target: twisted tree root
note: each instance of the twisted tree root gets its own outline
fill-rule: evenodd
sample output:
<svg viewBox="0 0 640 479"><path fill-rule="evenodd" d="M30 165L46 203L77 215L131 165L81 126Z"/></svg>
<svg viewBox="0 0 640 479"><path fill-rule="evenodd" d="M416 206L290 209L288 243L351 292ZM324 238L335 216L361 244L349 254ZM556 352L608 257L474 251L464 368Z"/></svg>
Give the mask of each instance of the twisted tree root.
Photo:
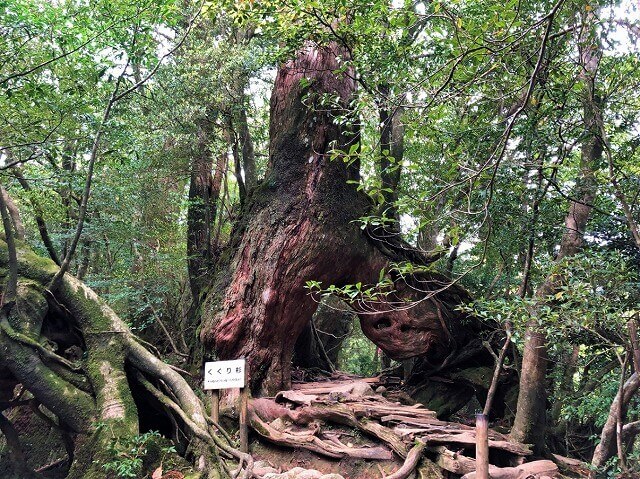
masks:
<svg viewBox="0 0 640 479"><path fill-rule="evenodd" d="M418 439L407 455L404 463L397 471L390 475L386 476L386 479L406 479L413 471L417 466L427 445L425 441Z"/></svg>

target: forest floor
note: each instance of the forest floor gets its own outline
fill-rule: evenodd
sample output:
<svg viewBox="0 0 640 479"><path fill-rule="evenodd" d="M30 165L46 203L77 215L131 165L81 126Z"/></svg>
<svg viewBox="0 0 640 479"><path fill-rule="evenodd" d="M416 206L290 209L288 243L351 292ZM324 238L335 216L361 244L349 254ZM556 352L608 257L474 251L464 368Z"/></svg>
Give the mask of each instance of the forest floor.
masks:
<svg viewBox="0 0 640 479"><path fill-rule="evenodd" d="M279 392L275 397L254 399L249 404L249 418L255 437L250 449L258 461L257 473L268 479L284 478L325 479L343 477L347 479L381 478L398 479L413 477L420 479L454 477L474 478L476 468L475 455L476 433L473 425L438 420L434 412L412 402L401 392L388 387L382 378L355 379L347 378L294 384L291 390ZM531 450L525 445L511 441L505 434L489 429L490 473L493 478L510 479L562 477L557 464L549 460L531 460Z"/></svg>
<svg viewBox="0 0 640 479"><path fill-rule="evenodd" d="M438 419L435 413L416 403L402 390L399 379L386 377L360 378L339 375L310 382L295 382L291 390L279 392L275 397L253 399L249 401L250 451L255 460L254 477L264 479L434 479L463 477L469 479L475 476L475 454L476 434L472 416L457 418L460 422L449 422ZM490 473L493 479L558 478L564 474L571 477L582 477L586 471L578 461L557 457L553 460L533 460L530 449L525 445L514 442L501 432L489 429ZM29 446L29 459L35 468L64 456L64 446L52 429L39 418L25 409L16 425L20 431L24 444ZM8 458L0 443L0 477L14 477L5 475ZM231 409L221 410L225 424L231 426L235 422ZM57 476L55 468L48 471L47 478L64 477L62 468ZM179 468L185 475L191 469L185 464L186 468Z"/></svg>

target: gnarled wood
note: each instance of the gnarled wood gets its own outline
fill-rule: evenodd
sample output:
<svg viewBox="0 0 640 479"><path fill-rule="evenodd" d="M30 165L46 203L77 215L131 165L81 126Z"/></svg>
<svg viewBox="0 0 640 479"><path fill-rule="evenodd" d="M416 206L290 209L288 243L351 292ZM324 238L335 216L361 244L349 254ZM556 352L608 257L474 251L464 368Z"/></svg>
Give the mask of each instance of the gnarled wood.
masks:
<svg viewBox="0 0 640 479"><path fill-rule="evenodd" d="M366 209L368 201L349 181L357 179L357 169L347 167L341 160L331 161L332 151L347 149L356 139L348 129L338 124L336 117L345 113L355 91L355 81L348 76L334 73L340 66L339 56L347 54L336 45L317 47L308 45L293 59L280 67L271 99L270 152L268 176L248 199L243 218L235 233L235 248L229 266L210 295L205 306L202 340L221 358L247 357L254 391L275 393L290 383L290 364L295 342L317 306L305 289L306 281L313 279L329 284L351 282L357 270L368 272L367 280L374 280L373 272L385 264L379 256L371 255L372 249L354 222ZM337 95L338 105L320 106L324 94Z"/></svg>
<svg viewBox="0 0 640 479"><path fill-rule="evenodd" d="M489 470L491 478L496 479L538 479L559 477L558 467L552 461L546 460L538 460L515 467L499 467L491 466ZM464 475L461 479L477 479L476 471Z"/></svg>
<svg viewBox="0 0 640 479"><path fill-rule="evenodd" d="M412 448L407 455L404 463L397 471L390 475L386 476L386 479L405 479L414 471L418 464L421 458L423 452L426 447L426 442L419 440Z"/></svg>
<svg viewBox="0 0 640 479"><path fill-rule="evenodd" d="M112 439L126 442L138 434L138 412L131 393L131 377L137 378L138 383L165 406L167 411L187 426L188 437L192 440L191 449L212 477L220 477L219 455L239 460L243 478L251 475L252 459L224 442L208 424L204 407L194 391L178 373L147 350L119 317L86 285L69 274L63 274L55 291L47 291L44 287L60 269L52 261L37 257L24 244L17 242L18 284L16 302L7 306L0 331L0 370L4 379L9 374L33 394L36 400L57 417L61 425L77 433L69 479L91 479L105 476L104 464L110 460L109 449ZM47 316L52 314L63 315L57 320L70 322L81 338L82 362L78 364L57 356L56 348L44 355L39 342ZM6 269L6 244L0 243L0 266ZM77 380L88 379L91 387ZM132 375L125 374L125 362Z"/></svg>
<svg viewBox="0 0 640 479"><path fill-rule="evenodd" d="M465 474L475 469L475 460L451 453L449 448L471 450L475 445L475 429L469 426L437 420L433 412L416 406L407 406L392 402L377 394L360 395L348 393L358 387L343 381L327 381L327 384L297 384L295 391L280 391L275 399L259 398L251 401L250 416L252 426L257 433L265 439L284 446L306 449L330 457L367 457L371 459L384 459L388 456L372 450L364 453L362 448L345 446L339 439L335 429L325 430L325 425L344 426L362 431L369 437L383 443L405 461L403 466L390 477L404 477L416 467L425 448L439 456L438 463L443 469L460 474ZM498 451L512 463L519 463L532 452L524 445L508 441L506 436L489 429L489 448ZM418 422L419 426L408 426L412 422Z"/></svg>
<svg viewBox="0 0 640 479"><path fill-rule="evenodd" d="M367 213L373 204L354 184L359 178L358 163L347 164L339 153L358 147L359 133L348 120L356 86L353 70L340 71L349 54L337 44L319 46L308 43L292 59L279 67L271 99L269 162L266 178L248 197L228 251L223 255L216 281L204 304L201 338L206 347L222 359L245 357L251 372L251 386L254 393L273 394L290 386L290 366L295 343L318 305L304 287L309 280L324 284L377 283L381 269L393 261L415 260L424 265L430 261L398 238L380 240L370 231L362 232L355 221ZM456 319L450 304L439 297L448 295L455 305L464 294L444 278L426 275L404 290L420 292L408 298L419 305L407 311L405 298L393 298L401 303L387 302L358 308L364 333L393 358L400 359L431 352L438 357L458 342L458 337L467 327L451 327L451 321ZM380 308L371 316L371 308Z"/></svg>

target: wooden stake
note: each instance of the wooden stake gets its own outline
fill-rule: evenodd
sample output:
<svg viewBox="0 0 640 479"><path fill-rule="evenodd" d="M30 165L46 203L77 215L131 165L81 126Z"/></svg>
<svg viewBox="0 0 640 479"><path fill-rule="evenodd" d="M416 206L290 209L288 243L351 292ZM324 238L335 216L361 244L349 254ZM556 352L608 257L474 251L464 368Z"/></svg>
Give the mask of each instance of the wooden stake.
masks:
<svg viewBox="0 0 640 479"><path fill-rule="evenodd" d="M219 390L210 390L211 402L211 419L217 424L219 424Z"/></svg>
<svg viewBox="0 0 640 479"><path fill-rule="evenodd" d="M484 414L476 414L476 479L489 479L489 457L488 434L488 416Z"/></svg>
<svg viewBox="0 0 640 479"><path fill-rule="evenodd" d="M247 422L248 412L249 378L248 364L245 364L245 387L241 388L240 395L240 432L240 450L245 453L248 453L248 426Z"/></svg>

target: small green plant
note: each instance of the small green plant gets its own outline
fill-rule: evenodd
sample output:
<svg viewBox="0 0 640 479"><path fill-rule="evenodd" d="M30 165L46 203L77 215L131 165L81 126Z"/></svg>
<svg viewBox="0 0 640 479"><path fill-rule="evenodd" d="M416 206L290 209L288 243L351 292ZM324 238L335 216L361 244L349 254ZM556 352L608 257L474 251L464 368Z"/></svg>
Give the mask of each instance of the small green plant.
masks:
<svg viewBox="0 0 640 479"><path fill-rule="evenodd" d="M391 288L392 284L389 279L384 277L384 271L381 271L379 282L373 285L365 285L360 282L353 284L348 284L340 287L335 285L330 285L325 289L320 281L307 281L305 287L311 295L316 295L316 297L322 297L330 295L336 296L350 304L361 302L377 302L382 300L392 292Z"/></svg>
<svg viewBox="0 0 640 479"><path fill-rule="evenodd" d="M113 460L104 464L103 468L107 471L113 472L119 479L137 478L141 476L144 457L147 455L149 446L152 442L159 440L161 437L160 433L156 431L150 431L124 440L117 438L113 438L109 446L108 451ZM161 448L163 454L175 452L175 448L171 446Z"/></svg>

